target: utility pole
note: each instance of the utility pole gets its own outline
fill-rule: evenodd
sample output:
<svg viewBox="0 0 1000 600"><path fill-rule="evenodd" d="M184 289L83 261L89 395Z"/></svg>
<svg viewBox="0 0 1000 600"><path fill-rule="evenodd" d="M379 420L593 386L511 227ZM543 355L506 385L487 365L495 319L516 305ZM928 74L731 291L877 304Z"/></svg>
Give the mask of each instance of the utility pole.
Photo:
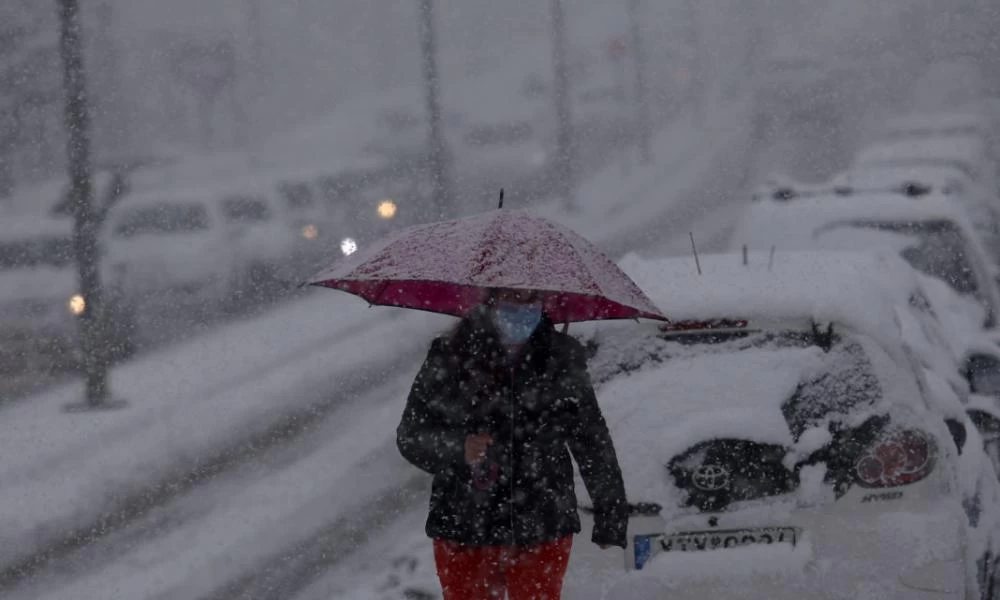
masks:
<svg viewBox="0 0 1000 600"><path fill-rule="evenodd" d="M632 52L635 68L636 129L639 141L640 153L643 164L648 164L652 163L651 138L652 133L649 118L649 112L646 76L646 59L641 30L640 7L640 0L629 0L630 25L633 48Z"/></svg>
<svg viewBox="0 0 1000 600"><path fill-rule="evenodd" d="M563 198L566 208L572 210L576 208L574 196L575 188L575 154L567 58L566 28L562 0L550 0L554 74L554 87L553 96L557 120L556 143L557 147L556 166L556 191Z"/></svg>
<svg viewBox="0 0 1000 600"><path fill-rule="evenodd" d="M118 407L108 402L108 362L102 334L103 301L99 270L98 233L98 217L92 205L91 161L90 152L91 136L87 99L81 35L81 26L78 0L57 0L61 32L59 49L63 65L63 84L65 99L65 125L67 132L67 151L73 212L75 219L73 239L81 294L85 302L80 319L81 342L85 372L85 402L68 408L75 410Z"/></svg>
<svg viewBox="0 0 1000 600"><path fill-rule="evenodd" d="M244 0L245 4L249 51L249 71L255 95L259 93L262 88L264 54L263 47L263 34L259 0Z"/></svg>
<svg viewBox="0 0 1000 600"><path fill-rule="evenodd" d="M700 18L697 0L686 0L686 9L689 21L689 43L692 51L691 88L691 100L694 106L699 122L704 126L706 117L705 106L707 88L705 78L706 61L704 55L704 48L702 38Z"/></svg>
<svg viewBox="0 0 1000 600"><path fill-rule="evenodd" d="M419 0L421 53L422 57L422 71L425 87L425 98L429 124L429 156L434 192L433 205L434 219L442 219L451 216L455 208L451 185L450 170L450 158L443 129L442 114L439 96L440 86L436 58L436 41L434 25L433 0Z"/></svg>

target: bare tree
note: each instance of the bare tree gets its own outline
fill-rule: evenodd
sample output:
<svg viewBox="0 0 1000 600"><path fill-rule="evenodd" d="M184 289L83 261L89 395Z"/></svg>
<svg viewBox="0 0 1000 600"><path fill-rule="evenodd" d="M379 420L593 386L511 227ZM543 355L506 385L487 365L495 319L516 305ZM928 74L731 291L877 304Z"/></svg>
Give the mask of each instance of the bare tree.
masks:
<svg viewBox="0 0 1000 600"><path fill-rule="evenodd" d="M641 157L644 164L648 164L652 161L651 142L651 126L649 120L649 112L646 75L647 70L645 49L642 34L640 8L640 0L629 0L629 10L632 45L632 52L635 68L635 91L636 115L636 125Z"/></svg>
<svg viewBox="0 0 1000 600"><path fill-rule="evenodd" d="M422 72L425 88L425 94L429 123L429 157L434 187L434 204L435 218L447 218L455 208L451 182L450 155L445 139L440 101L440 84L436 58L437 46L434 21L433 0L419 0L421 53L422 57Z"/></svg>
<svg viewBox="0 0 1000 600"><path fill-rule="evenodd" d="M85 300L84 310L81 316L81 337L86 383L84 408L106 408L112 406L108 401L108 358L102 335L103 298L99 270L98 232L99 216L92 206L91 160L90 153L90 129L78 0L58 0L60 31L59 51L63 64L63 85L65 97L65 124L67 135L67 152L74 219L74 245L81 294Z"/></svg>
<svg viewBox="0 0 1000 600"><path fill-rule="evenodd" d="M562 0L550 0L550 11L554 77L553 97L557 121L556 144L557 149L556 164L556 189L568 209L575 209L575 153L568 70L566 26Z"/></svg>

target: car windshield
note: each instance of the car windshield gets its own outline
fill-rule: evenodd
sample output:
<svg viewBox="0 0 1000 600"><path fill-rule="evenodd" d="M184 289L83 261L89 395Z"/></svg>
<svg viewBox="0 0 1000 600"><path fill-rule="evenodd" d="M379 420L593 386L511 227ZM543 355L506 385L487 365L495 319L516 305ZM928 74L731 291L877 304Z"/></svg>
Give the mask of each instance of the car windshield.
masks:
<svg viewBox="0 0 1000 600"><path fill-rule="evenodd" d="M611 348L598 347L591 370L596 383L610 382L625 374L649 367L671 369L672 364L683 367L677 374L679 390L714 389L726 380L733 380L733 391L740 399L706 398L685 409L701 407L708 411L750 404L762 409L777 405L794 439L811 426L874 406L883 395L879 381L861 343L852 336L839 333L832 328L819 327L815 330L702 332L662 335L654 339L623 338ZM767 376L758 368L768 364L785 372L795 382L783 393L777 377ZM752 379L735 386L745 373L756 373ZM713 376L699 382L697 373L715 372ZM715 373L716 365L730 365L726 369ZM762 396L777 394L777 398L757 397L759 391Z"/></svg>
<svg viewBox="0 0 1000 600"><path fill-rule="evenodd" d="M223 199L222 204L223 214L228 222L238 222L242 223L267 221L270 217L270 211L266 203L261 199L250 197L230 197Z"/></svg>
<svg viewBox="0 0 1000 600"><path fill-rule="evenodd" d="M18 241L0 242L0 270L12 270L43 267L65 267L71 265L74 259L74 252L71 235L54 237L42 237Z"/></svg>
<svg viewBox="0 0 1000 600"><path fill-rule="evenodd" d="M208 230L210 226L209 214L205 206L197 203L164 203L155 205L127 209L118 222L114 230L116 236L126 238L144 235L158 235L194 232Z"/></svg>
<svg viewBox="0 0 1000 600"><path fill-rule="evenodd" d="M947 220L903 222L899 221L870 221L859 220L834 223L814 232L814 237L818 240L837 243L845 249L850 246L892 245L909 264L922 273L943 280L958 293L965 295L979 295L980 289L964 235L956 224ZM860 230L876 231L895 235L864 236L865 240L849 234Z"/></svg>

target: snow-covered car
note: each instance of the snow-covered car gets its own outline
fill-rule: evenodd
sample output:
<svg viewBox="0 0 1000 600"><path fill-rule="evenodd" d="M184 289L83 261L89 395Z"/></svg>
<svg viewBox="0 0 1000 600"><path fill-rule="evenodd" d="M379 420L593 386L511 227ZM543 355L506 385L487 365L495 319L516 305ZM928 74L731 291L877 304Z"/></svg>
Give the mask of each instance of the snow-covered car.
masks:
<svg viewBox="0 0 1000 600"><path fill-rule="evenodd" d="M995 193L970 178L958 168L951 166L880 166L876 165L852 169L834 176L829 182L834 188L843 190L882 191L900 191L916 197L935 192L956 198L967 212L971 222L976 229L994 264L1000 264L1000 200Z"/></svg>
<svg viewBox="0 0 1000 600"><path fill-rule="evenodd" d="M790 201L763 201L754 203L732 239L736 247L747 244L753 249L766 249L773 246L779 249L867 250L889 250L898 253L920 272L942 280L966 300L965 311L969 324L993 329L1000 314L1000 295L991 262L964 210L950 197L931 193L915 199L899 194L866 193L843 196L836 195L796 198Z"/></svg>
<svg viewBox="0 0 1000 600"><path fill-rule="evenodd" d="M877 143L867 147L858 152L854 162L854 167L879 166L909 166L914 167L947 166L959 169L968 177L994 192L997 190L997 175L990 151L983 139L975 136L960 136L920 139L914 139Z"/></svg>
<svg viewBox="0 0 1000 600"><path fill-rule="evenodd" d="M107 266L110 280L135 304L149 310L160 310L172 307L210 311L223 308L244 289L244 269L239 260L235 236L226 226L225 218L217 200L200 193L158 192L149 191L126 199L110 212L106 224Z"/></svg>
<svg viewBox="0 0 1000 600"><path fill-rule="evenodd" d="M48 371L79 368L81 360L79 337L79 318L86 308L86 298L80 293L73 242L72 221L53 219L39 216L23 217L8 216L0 220L0 373ZM104 286L104 330L108 335L106 350L110 359L122 359L132 355L132 314L114 286Z"/></svg>
<svg viewBox="0 0 1000 600"><path fill-rule="evenodd" d="M918 112L890 118L881 126L878 137L886 141L899 141L913 139L951 137L957 136L966 137L978 137L988 144L994 137L994 125L988 117L978 111L967 110L955 112Z"/></svg>
<svg viewBox="0 0 1000 600"><path fill-rule="evenodd" d="M669 325L601 324L589 343L594 350L591 370L616 447L637 522L631 525L625 572L607 554L583 549L571 558L566 596L576 598L928 598L995 598L1000 530L1000 485L959 395L922 362L898 317L910 308L897 302L898 286L886 286L886 270L868 271L819 253L750 254L746 268L737 254L667 259L625 259L622 266L673 320Z"/></svg>
<svg viewBox="0 0 1000 600"><path fill-rule="evenodd" d="M226 237L230 239L237 256L237 260L251 291L261 291L263 287L271 286L282 277L294 257L296 239L290 223L277 199L259 192L247 191L226 193L214 199L221 214Z"/></svg>

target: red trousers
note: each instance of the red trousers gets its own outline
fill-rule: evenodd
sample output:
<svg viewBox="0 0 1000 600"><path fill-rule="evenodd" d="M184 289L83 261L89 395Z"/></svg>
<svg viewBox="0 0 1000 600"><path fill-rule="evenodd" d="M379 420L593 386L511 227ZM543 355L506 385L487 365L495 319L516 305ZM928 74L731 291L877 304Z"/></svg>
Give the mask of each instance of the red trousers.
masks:
<svg viewBox="0 0 1000 600"><path fill-rule="evenodd" d="M465 546L450 541L434 539L434 554L438 576L442 586L444 600L502 600L506 591L510 600L556 600L560 598L563 580L567 568L572 542L572 535L557 540L530 547Z"/></svg>

